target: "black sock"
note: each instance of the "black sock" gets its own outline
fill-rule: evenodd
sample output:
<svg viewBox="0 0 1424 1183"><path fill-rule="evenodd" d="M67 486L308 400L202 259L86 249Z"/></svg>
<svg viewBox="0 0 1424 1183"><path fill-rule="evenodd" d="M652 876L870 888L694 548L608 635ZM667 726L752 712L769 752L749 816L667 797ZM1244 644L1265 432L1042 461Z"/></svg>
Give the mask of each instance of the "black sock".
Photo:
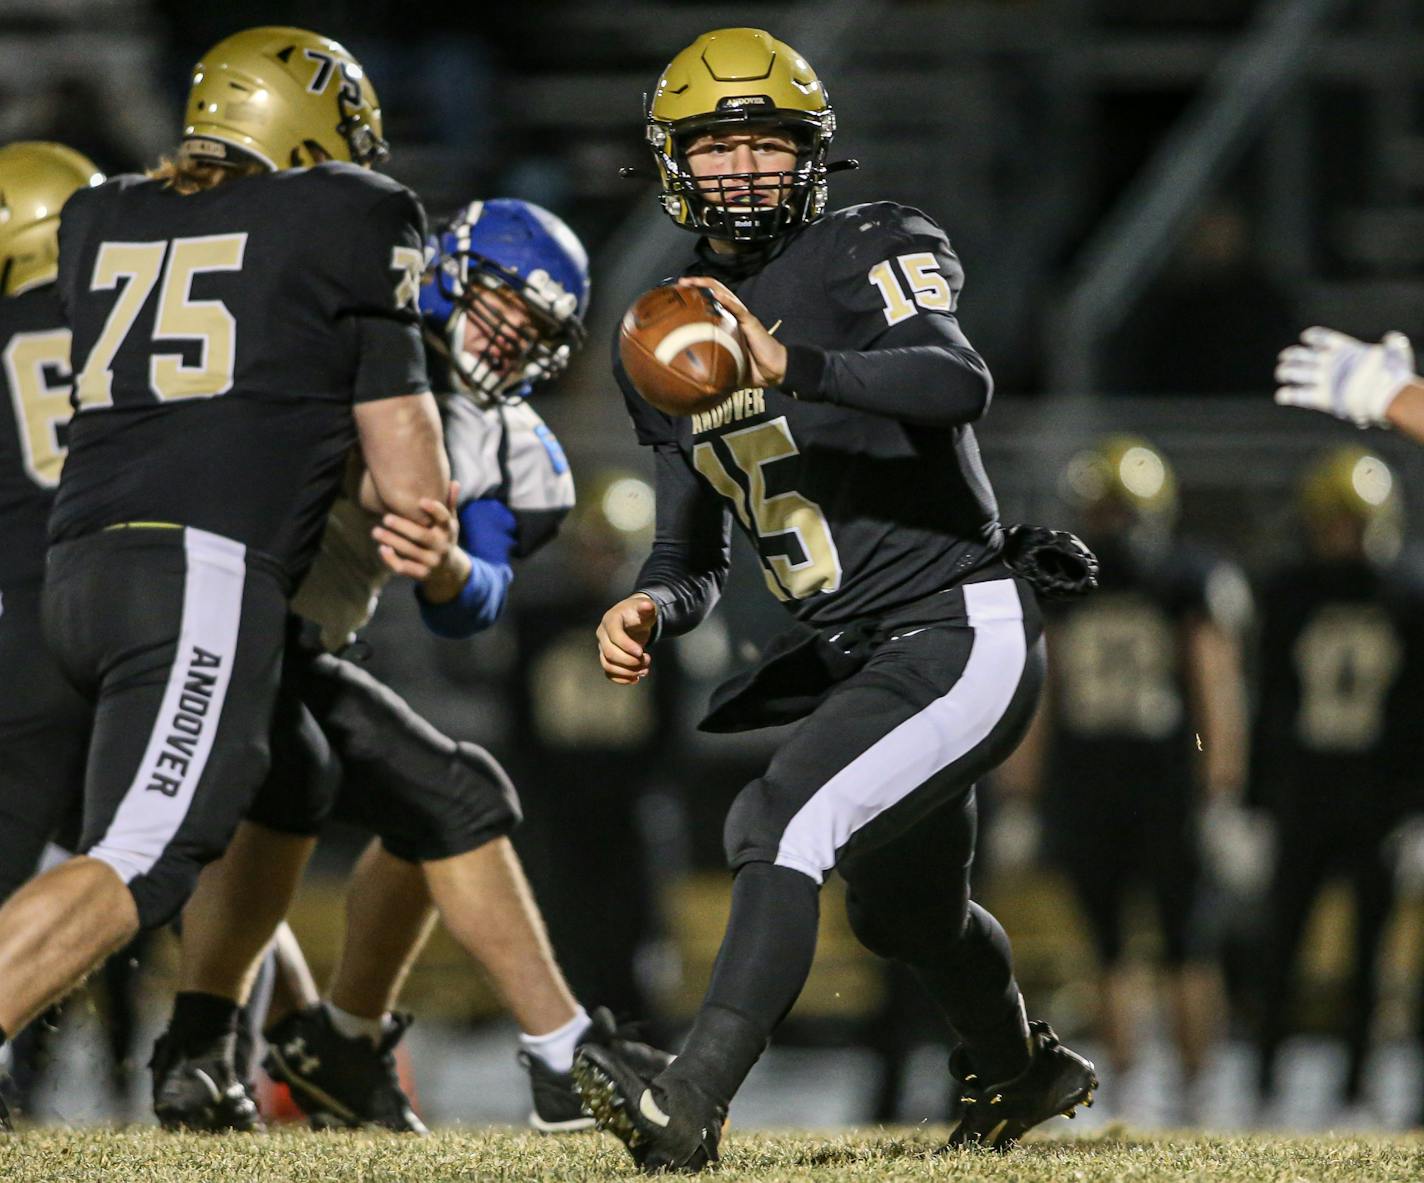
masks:
<svg viewBox="0 0 1424 1183"><path fill-rule="evenodd" d="M8 1040L8 1036L3 1027L0 1027L0 1047L4 1046Z"/></svg>
<svg viewBox="0 0 1424 1183"><path fill-rule="evenodd" d="M200 1051L229 1036L235 1037L239 1012L238 1004L228 999L203 992L181 992L176 995L168 1033L179 1049L185 1052Z"/></svg>
<svg viewBox="0 0 1424 1183"><path fill-rule="evenodd" d="M708 990L681 1054L664 1075L693 1086L725 1108L763 1051L770 1036L802 991L814 955L819 918L819 885L803 873L766 863L750 863L739 870L735 878L730 918Z"/></svg>
<svg viewBox="0 0 1424 1183"><path fill-rule="evenodd" d="M978 904L970 902L963 936L937 960L922 959L912 967L930 995L939 1005L966 1046L975 1071L987 1081L997 1083L1013 1078L1028 1065L1030 1057L1027 1028L1020 992L1012 970L1012 957L1008 939L996 919Z"/></svg>

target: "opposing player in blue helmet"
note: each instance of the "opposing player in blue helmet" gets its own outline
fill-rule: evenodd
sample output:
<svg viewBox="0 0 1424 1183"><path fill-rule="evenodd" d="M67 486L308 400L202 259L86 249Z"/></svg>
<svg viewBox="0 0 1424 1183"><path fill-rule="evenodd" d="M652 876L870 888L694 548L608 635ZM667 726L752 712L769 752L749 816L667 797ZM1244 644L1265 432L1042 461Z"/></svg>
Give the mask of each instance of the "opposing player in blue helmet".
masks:
<svg viewBox="0 0 1424 1183"><path fill-rule="evenodd" d="M578 239L560 218L532 203L516 199L494 199L466 205L431 241L434 255L420 293L420 305L434 350L448 362L457 378L479 402L498 402L520 397L533 385L557 377L584 339L583 318L590 294L587 254Z"/></svg>
<svg viewBox="0 0 1424 1183"><path fill-rule="evenodd" d="M520 1053L532 1091L531 1125L550 1133L591 1128L569 1073L577 1045L611 1041L656 1072L669 1061L665 1054L630 1040L601 1008L582 1006L563 978L508 834L521 817L517 794L493 756L472 744L445 737L364 669L338 654L365 625L392 570L415 579L422 621L438 636L464 638L492 624L503 608L514 562L549 541L573 502L573 481L559 444L524 397L533 384L556 376L581 342L589 286L585 251L556 217L524 201L496 200L468 205L433 240L420 296L428 345L452 372L431 366L454 487L448 505L428 504L429 524L367 514L355 498L355 475L332 509L318 559L291 603L304 637L288 649L283 677L336 759L330 761L301 733L273 730L273 769L220 876L205 879L196 903L202 917L228 916L297 876L324 819L333 815L376 835L352 876L342 958L323 998L296 969L299 953L288 944L283 1001L267 1011L265 1066L316 1124L376 1125L414 1133L425 1129L401 1085L394 1053L409 1020L395 1011L399 990L427 935L432 904L456 939L483 968L520 1029ZM172 1024L155 1055L155 1107L165 1126L254 1129L257 1117L229 1048L236 1004L246 992L240 978L269 936L239 949L244 934L207 922L185 926L183 968ZM339 783L328 790L327 766L340 768ZM205 1079L224 1086L216 1099Z"/></svg>

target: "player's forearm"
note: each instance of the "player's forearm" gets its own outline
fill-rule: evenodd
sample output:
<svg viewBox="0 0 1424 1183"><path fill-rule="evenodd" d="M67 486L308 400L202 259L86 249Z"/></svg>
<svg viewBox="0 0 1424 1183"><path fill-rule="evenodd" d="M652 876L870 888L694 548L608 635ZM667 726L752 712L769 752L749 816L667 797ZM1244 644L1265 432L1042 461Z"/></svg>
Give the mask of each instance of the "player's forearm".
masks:
<svg viewBox="0 0 1424 1183"><path fill-rule="evenodd" d="M945 427L969 423L983 416L989 405L993 388L992 378L983 360L970 346L942 343L862 351L829 351L806 345L790 345L784 386L802 400L828 402L919 425Z"/></svg>
<svg viewBox="0 0 1424 1183"><path fill-rule="evenodd" d="M512 568L507 564L495 564L471 555L469 574L457 594L448 599L432 600L424 586L417 586L417 597L423 622L432 633L450 639L467 638L493 625L502 612L513 575Z"/></svg>
<svg viewBox="0 0 1424 1183"><path fill-rule="evenodd" d="M421 498L443 501L448 491L449 467L439 415L433 396L427 393L360 403L354 410L369 482L363 479L362 502L372 493L381 507L418 523L428 520L420 505Z"/></svg>
<svg viewBox="0 0 1424 1183"><path fill-rule="evenodd" d="M636 589L651 598L658 609L655 639L687 633L703 621L719 601L730 563L723 555L722 561L708 565L695 563L689 547L658 542L639 572Z"/></svg>
<svg viewBox="0 0 1424 1183"><path fill-rule="evenodd" d="M1205 789L1214 797L1233 799L1239 796L1245 784L1248 745L1246 702L1239 647L1234 638L1214 624L1199 624L1193 628L1189 641L1191 657L1193 695L1198 705L1198 724L1203 757Z"/></svg>
<svg viewBox="0 0 1424 1183"><path fill-rule="evenodd" d="M1390 424L1407 434L1417 442L1424 443L1424 379L1416 378L1395 394L1387 409L1386 417Z"/></svg>

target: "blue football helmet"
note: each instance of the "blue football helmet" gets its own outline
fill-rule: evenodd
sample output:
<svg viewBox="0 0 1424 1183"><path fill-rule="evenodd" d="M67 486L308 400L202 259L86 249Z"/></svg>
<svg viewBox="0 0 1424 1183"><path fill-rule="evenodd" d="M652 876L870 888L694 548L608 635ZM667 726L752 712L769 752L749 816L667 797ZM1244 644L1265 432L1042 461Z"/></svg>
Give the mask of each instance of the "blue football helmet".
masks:
<svg viewBox="0 0 1424 1183"><path fill-rule="evenodd" d="M477 402L489 403L521 398L532 385L557 376L586 337L583 322L589 295L588 259L581 242L561 219L533 203L515 199L475 201L460 211L429 243L433 253L421 290L420 305L428 333Z"/></svg>

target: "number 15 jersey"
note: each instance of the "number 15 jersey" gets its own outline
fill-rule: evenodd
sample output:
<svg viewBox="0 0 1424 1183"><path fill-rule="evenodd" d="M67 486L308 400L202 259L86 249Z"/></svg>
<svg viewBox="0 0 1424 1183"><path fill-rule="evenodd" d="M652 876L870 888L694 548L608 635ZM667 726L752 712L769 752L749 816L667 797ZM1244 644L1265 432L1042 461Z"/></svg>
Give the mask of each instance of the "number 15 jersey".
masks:
<svg viewBox="0 0 1424 1183"><path fill-rule="evenodd" d="M958 327L956 304L964 273L942 230L918 210L885 201L840 209L785 237L762 260L712 255L702 243L699 262L687 271L720 277L790 352L782 388L740 390L709 412L676 419L653 408L638 396L620 365L615 367L639 440L666 457L676 451L697 476L696 508L681 513L664 505L670 485L659 477L659 538L644 577L655 577L668 525L681 515L703 536L712 505L734 515L758 552L768 588L796 617L818 626L878 615L951 586L993 559L1002 545L996 506L970 423L984 412L991 386L986 367Z"/></svg>
<svg viewBox="0 0 1424 1183"><path fill-rule="evenodd" d="M163 522L196 527L237 541L277 559L294 582L311 561L355 435L352 403L424 392L428 388L414 297L423 265L424 216L414 194L392 180L348 164L332 163L228 181L208 190L183 196L160 181L130 176L77 192L64 207L60 229L60 292L73 333L74 404L67 460L49 527L52 541L63 541L122 522Z"/></svg>

